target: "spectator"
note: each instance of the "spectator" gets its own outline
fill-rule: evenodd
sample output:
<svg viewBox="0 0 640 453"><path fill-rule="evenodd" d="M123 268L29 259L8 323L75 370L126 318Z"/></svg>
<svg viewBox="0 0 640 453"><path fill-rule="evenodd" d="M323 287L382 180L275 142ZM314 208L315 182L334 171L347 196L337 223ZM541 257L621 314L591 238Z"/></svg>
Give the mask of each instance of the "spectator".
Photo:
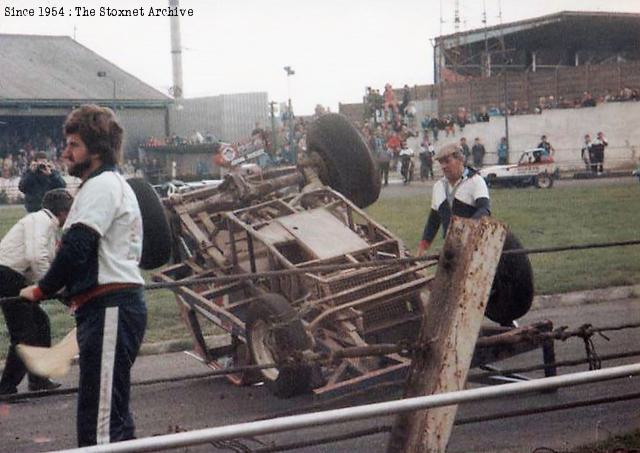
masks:
<svg viewBox="0 0 640 453"><path fill-rule="evenodd" d="M434 180L433 165L433 158L435 154L435 150L433 146L429 141L428 136L425 135L422 143L420 147L419 156L421 166L420 169L420 177L421 181L429 180L429 177Z"/></svg>
<svg viewBox="0 0 640 453"><path fill-rule="evenodd" d="M608 143L602 132L598 132L595 140L591 144L590 151L591 169L594 174L603 174L603 168L605 148L608 144Z"/></svg>
<svg viewBox="0 0 640 453"><path fill-rule="evenodd" d="M594 107L596 106L596 102L591 92L587 91L586 90L583 94L582 102L581 103L582 107Z"/></svg>
<svg viewBox="0 0 640 453"><path fill-rule="evenodd" d="M403 180L404 184L408 184L412 180L413 170L413 161L414 151L408 145L406 141L402 141L402 147L399 154L401 162L401 175L403 176Z"/></svg>
<svg viewBox="0 0 640 453"><path fill-rule="evenodd" d="M585 164L586 170L589 171L591 170L591 144L592 144L590 135L587 133L584 137L584 142L583 146L581 150L581 158Z"/></svg>
<svg viewBox="0 0 640 453"><path fill-rule="evenodd" d="M35 212L40 210L42 206L42 201L44 194L50 190L58 188L65 188L66 184L60 173L56 170L51 162L47 160L47 155L43 152L37 152L29 165L29 169L21 178L19 184L19 190L25 194L25 207L28 212Z"/></svg>
<svg viewBox="0 0 640 453"><path fill-rule="evenodd" d="M430 127L432 119L431 118L428 114L425 114L420 124L423 132L423 135L428 135L428 131Z"/></svg>
<svg viewBox="0 0 640 453"><path fill-rule="evenodd" d="M483 161L486 151L484 146L481 142L479 137L476 137L471 152L473 159L473 163L475 168L479 168L483 166Z"/></svg>
<svg viewBox="0 0 640 453"><path fill-rule="evenodd" d="M546 135L542 135L541 137L541 141L538 145L537 148L539 148L543 149L546 156L552 156L555 152L555 150L548 140Z"/></svg>
<svg viewBox="0 0 640 453"><path fill-rule="evenodd" d="M378 160L380 175L381 180L384 186L388 186L388 179L390 166L392 158L392 153L390 149L385 146L383 146L381 150L379 155L377 156Z"/></svg>
<svg viewBox="0 0 640 453"><path fill-rule="evenodd" d="M403 117L405 115L405 111L411 101L411 94L409 86L406 83L403 88L402 99L402 101L400 105L400 113Z"/></svg>
<svg viewBox="0 0 640 453"><path fill-rule="evenodd" d="M389 115L388 119L389 118L394 115L398 113L398 107L393 90L391 84L387 83L383 92L384 106L385 115ZM391 112L388 111L391 110Z"/></svg>
<svg viewBox="0 0 640 453"><path fill-rule="evenodd" d="M447 138L450 135L455 136L455 124L452 116L451 115L447 115L444 122L446 134Z"/></svg>
<svg viewBox="0 0 640 453"><path fill-rule="evenodd" d="M439 130L441 129L441 123L439 119L435 117L431 119L430 124L430 128L432 132L434 142L438 141Z"/></svg>
<svg viewBox="0 0 640 453"><path fill-rule="evenodd" d="M506 137L502 137L499 144L497 149L498 159L498 164L501 165L506 165L508 162L508 149Z"/></svg>
<svg viewBox="0 0 640 453"><path fill-rule="evenodd" d="M457 111L456 120L461 132L463 131L466 124L468 122L466 109L463 107L459 107Z"/></svg>
<svg viewBox="0 0 640 453"><path fill-rule="evenodd" d="M461 137L459 147L460 150L464 159L464 166L468 165L469 158L471 154L470 149L467 143L466 138L467 137Z"/></svg>
<svg viewBox="0 0 640 453"><path fill-rule="evenodd" d="M415 124L416 108L412 101L406 106L405 111L405 121L406 125L412 129L414 128Z"/></svg>

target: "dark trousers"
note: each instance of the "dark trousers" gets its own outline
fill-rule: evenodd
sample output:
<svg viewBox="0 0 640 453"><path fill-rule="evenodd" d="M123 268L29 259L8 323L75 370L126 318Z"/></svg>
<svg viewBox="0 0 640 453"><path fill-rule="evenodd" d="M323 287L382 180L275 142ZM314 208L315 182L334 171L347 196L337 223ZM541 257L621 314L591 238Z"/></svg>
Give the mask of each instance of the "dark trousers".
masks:
<svg viewBox="0 0 640 453"><path fill-rule="evenodd" d="M10 345L5 365L0 382L0 392L11 392L15 390L22 380L27 372L26 368L16 352L16 344L22 344L46 347L51 346L51 336L49 318L39 304L31 302L14 302L0 304L10 337ZM25 278L17 272L4 266L0 266L0 297L14 297L19 295L19 291L27 285ZM40 384L44 379L29 373L29 383Z"/></svg>
<svg viewBox="0 0 640 453"><path fill-rule="evenodd" d="M422 181L427 180L431 177L431 179L434 179L433 167L432 160L431 162L427 161L421 161L420 176Z"/></svg>
<svg viewBox="0 0 640 453"><path fill-rule="evenodd" d="M134 423L129 406L131 369L137 356L145 332L147 315L142 289L128 289L107 294L88 302L76 311L77 338L80 354L79 366L80 370L77 415L77 429L78 443L79 447L128 440L135 437Z"/></svg>
<svg viewBox="0 0 640 453"><path fill-rule="evenodd" d="M594 174L599 172L601 173L603 172L604 150L594 150L590 152L591 170Z"/></svg>
<svg viewBox="0 0 640 453"><path fill-rule="evenodd" d="M379 166L380 176L382 182L385 186L388 185L388 181L390 164L387 160L387 162L379 162Z"/></svg>

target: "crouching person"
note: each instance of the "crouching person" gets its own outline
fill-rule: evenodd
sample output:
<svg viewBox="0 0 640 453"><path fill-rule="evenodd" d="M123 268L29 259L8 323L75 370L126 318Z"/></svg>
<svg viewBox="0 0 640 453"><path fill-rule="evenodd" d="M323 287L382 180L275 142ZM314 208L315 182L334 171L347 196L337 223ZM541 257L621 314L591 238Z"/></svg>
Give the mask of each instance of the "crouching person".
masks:
<svg viewBox="0 0 640 453"><path fill-rule="evenodd" d="M142 286L144 282L138 267L142 249L142 218L135 194L116 168L120 158L123 132L112 110L92 105L84 105L71 112L64 123L66 146L62 156L67 161L70 174L83 180L64 226L60 248L48 272L38 283L21 291L21 296L34 301L55 293L64 287L66 296L74 307L80 356L79 365L80 369L77 416L78 446L110 443L134 438L134 422L129 408L131 368L136 358L145 332L147 315Z"/></svg>
<svg viewBox="0 0 640 453"><path fill-rule="evenodd" d="M13 226L0 242L0 297L17 297L21 289L44 276L54 258L60 225L64 223L73 200L72 196L64 189L55 189L46 193L42 200L42 209L26 215ZM27 372L25 366L16 352L16 345L21 344L45 347L51 346L51 336L49 318L39 304L22 301L1 304L10 339L10 345L0 383L0 395L17 394L17 388ZM30 391L50 390L59 387L58 383L28 373L28 387Z"/></svg>

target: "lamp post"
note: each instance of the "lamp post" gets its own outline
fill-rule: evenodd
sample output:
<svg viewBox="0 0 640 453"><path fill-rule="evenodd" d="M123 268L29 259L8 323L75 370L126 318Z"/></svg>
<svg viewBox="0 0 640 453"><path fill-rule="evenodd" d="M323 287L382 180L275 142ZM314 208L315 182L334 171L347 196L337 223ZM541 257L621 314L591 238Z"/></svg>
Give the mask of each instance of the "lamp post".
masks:
<svg viewBox="0 0 640 453"><path fill-rule="evenodd" d="M297 164L297 152L296 145L294 142L294 126L292 104L291 96L290 77L296 73L291 66L285 66L283 69L285 70L287 77L288 110L289 132L289 140L290 148L293 158L294 164Z"/></svg>
<svg viewBox="0 0 640 453"><path fill-rule="evenodd" d="M106 78L111 80L113 85L112 104L112 109L115 113L116 107L116 80L112 77L108 76L106 71L97 71L97 76L101 78Z"/></svg>

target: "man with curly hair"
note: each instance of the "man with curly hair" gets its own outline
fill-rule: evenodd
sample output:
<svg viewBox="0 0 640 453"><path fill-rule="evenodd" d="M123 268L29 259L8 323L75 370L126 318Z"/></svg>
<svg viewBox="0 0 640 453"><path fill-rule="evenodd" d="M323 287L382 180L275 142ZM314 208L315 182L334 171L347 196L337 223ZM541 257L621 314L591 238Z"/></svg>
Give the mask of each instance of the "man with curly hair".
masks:
<svg viewBox="0 0 640 453"><path fill-rule="evenodd" d="M19 295L33 302L54 294L63 288L75 312L80 369L77 416L78 446L110 443L134 438L134 422L129 408L131 368L136 358L145 332L147 315L142 286L144 282L138 266L142 250L142 218L136 197L130 186L116 170L121 154L123 131L112 110L94 105L83 105L70 113L64 124L66 147L61 157L68 162L69 173L83 180L64 225L60 247L48 272L37 284L23 289Z"/></svg>

